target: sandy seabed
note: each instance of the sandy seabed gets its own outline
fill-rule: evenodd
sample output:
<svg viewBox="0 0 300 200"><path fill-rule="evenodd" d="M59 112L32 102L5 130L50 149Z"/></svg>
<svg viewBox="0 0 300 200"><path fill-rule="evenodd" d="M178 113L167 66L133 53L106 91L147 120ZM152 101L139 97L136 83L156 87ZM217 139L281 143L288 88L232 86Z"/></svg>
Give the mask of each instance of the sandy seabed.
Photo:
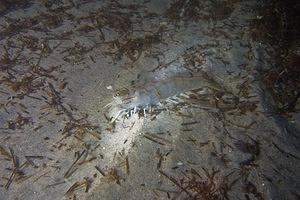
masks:
<svg viewBox="0 0 300 200"><path fill-rule="evenodd" d="M102 199L247 199L299 199L299 175L300 171L299 136L299 114L293 113L290 117L273 115L272 99L262 80L261 71L271 69L274 64L272 48L253 37L251 22L259 17L259 1L208 1L185 0L169 1L165 0L123 1L30 1L10 3L3 1L0 20L0 84L0 199L38 200L81 199L95 200ZM125 101L134 98L138 91L144 91L143 95L150 98L149 102L154 102L151 109L121 115L114 119Z"/></svg>

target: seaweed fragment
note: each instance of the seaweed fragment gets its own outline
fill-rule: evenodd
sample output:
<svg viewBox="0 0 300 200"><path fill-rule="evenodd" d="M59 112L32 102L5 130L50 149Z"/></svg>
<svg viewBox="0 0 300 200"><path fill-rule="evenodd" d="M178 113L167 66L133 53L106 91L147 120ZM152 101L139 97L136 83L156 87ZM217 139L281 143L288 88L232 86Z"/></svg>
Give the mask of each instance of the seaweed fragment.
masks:
<svg viewBox="0 0 300 200"><path fill-rule="evenodd" d="M21 63L21 59L19 58L21 55L21 51L17 52L15 56L11 55L10 50L11 49L8 49L6 45L3 46L4 52L4 53L5 54L1 55L0 64L0 68L1 72L6 72L11 78L15 76L13 74L17 72L14 68L16 65Z"/></svg>
<svg viewBox="0 0 300 200"><path fill-rule="evenodd" d="M9 120L7 121L8 125L8 129L12 130L21 129L26 125L29 125L27 124L32 123L31 118L32 117L26 117L22 115L19 113L17 113L17 118L16 116L15 120Z"/></svg>
<svg viewBox="0 0 300 200"><path fill-rule="evenodd" d="M146 134L143 134L143 138L144 137L149 140L155 143L162 145L170 144L171 143L170 141L166 139L153 134L148 133L144 133Z"/></svg>
<svg viewBox="0 0 300 200"><path fill-rule="evenodd" d="M1 80L0 79L0 83L3 83L10 87L16 94L17 95L16 97L20 99L23 99L25 95L26 96L31 95L29 94L34 93L44 85L43 81L42 80L38 80L38 77L34 75L28 75L18 79L12 79L5 77Z"/></svg>
<svg viewBox="0 0 300 200"><path fill-rule="evenodd" d="M2 0L0 6L0 16L1 16L7 12L19 9L24 9L31 6L32 5L32 1L30 0Z"/></svg>
<svg viewBox="0 0 300 200"><path fill-rule="evenodd" d="M256 197L259 200L264 200L264 198L262 194L262 192L261 194L253 183L249 181L245 181L243 189L247 194L253 194L255 198Z"/></svg>
<svg viewBox="0 0 300 200"><path fill-rule="evenodd" d="M107 168L104 173L106 175L101 179L109 183L115 183L119 185L121 185L121 180L122 182L123 178L122 179L117 170L118 169L112 168Z"/></svg>
<svg viewBox="0 0 300 200"><path fill-rule="evenodd" d="M77 157L75 160L65 173L64 176L64 178L68 178L69 177L77 170L76 165L77 167L79 160L84 156L82 155L86 154L86 152L84 149Z"/></svg>
<svg viewBox="0 0 300 200"><path fill-rule="evenodd" d="M65 196L69 196L74 195L74 192L80 189L84 188L84 192L86 193L88 192L90 187L92 183L92 180L87 177L84 177L82 181L77 181L72 185L71 186L67 191L65 194Z"/></svg>
<svg viewBox="0 0 300 200"><path fill-rule="evenodd" d="M0 146L0 155L5 157L6 159L11 160L12 158L11 152L10 154L4 147Z"/></svg>
<svg viewBox="0 0 300 200"><path fill-rule="evenodd" d="M229 179L232 173L226 175L222 175L220 170L213 169L209 170L203 167L202 168L204 175L200 174L195 168L191 168L183 173L184 177L178 180L175 178L166 174L160 170L158 171L167 178L173 183L182 191L186 193L188 197L182 197L184 198L195 199L220 200L229 199L229 193L234 185L235 185L240 178L230 181ZM180 195L180 191L176 196Z"/></svg>
<svg viewBox="0 0 300 200"><path fill-rule="evenodd" d="M70 116L71 116L69 120L65 125L65 126L62 132L63 136L60 140L61 141L68 137L73 136L77 139L81 140L82 139L88 134L94 137L99 140L101 139L99 130L98 132L97 130L98 128L99 127L91 124L86 120L88 116L87 115L84 117L79 119L75 119L71 113Z"/></svg>
<svg viewBox="0 0 300 200"><path fill-rule="evenodd" d="M7 191L8 190L11 184L18 175L22 176L23 174L23 173L20 169L19 159L18 158L14 153L14 151L10 148L9 147L10 154L12 158L13 168L10 176L7 182L4 187Z"/></svg>
<svg viewBox="0 0 300 200"><path fill-rule="evenodd" d="M89 14L89 15L82 17L79 18L78 21L84 21L89 20L93 23L94 27L98 29L101 34L102 39L105 40L105 36L102 30L105 28L109 28L121 34L129 33L132 29L132 23L129 16L125 13L124 13L119 10L114 10L111 8L101 8L94 12Z"/></svg>
<svg viewBox="0 0 300 200"><path fill-rule="evenodd" d="M253 165L255 160L257 159L260 154L260 149L259 142L255 140L251 140L251 142L245 142L241 140L239 140L234 143L234 146L240 151L247 154L250 154L251 156L250 158L245 160L239 163L242 165Z"/></svg>
<svg viewBox="0 0 300 200"><path fill-rule="evenodd" d="M111 56L115 62L123 58L124 55L131 60L132 63L136 62L141 56L143 52L151 48L153 45L161 43L164 30L164 29L165 28L161 27L155 32L150 34L146 34L142 37L129 38L127 39L123 42L121 42L117 39L107 43L110 44L110 51L105 53Z"/></svg>
<svg viewBox="0 0 300 200"><path fill-rule="evenodd" d="M278 68L273 69L266 73L264 78L264 82L266 86L270 92L273 98L275 105L275 110L279 113L285 113L294 112L300 109L298 107L300 95L300 67L300 56L294 55L289 55L286 61L282 61Z"/></svg>
<svg viewBox="0 0 300 200"><path fill-rule="evenodd" d="M194 21L198 20L201 16L200 15L200 10L203 9L203 8L199 0L176 0L171 4L166 13L167 17L172 21L180 21L181 19Z"/></svg>

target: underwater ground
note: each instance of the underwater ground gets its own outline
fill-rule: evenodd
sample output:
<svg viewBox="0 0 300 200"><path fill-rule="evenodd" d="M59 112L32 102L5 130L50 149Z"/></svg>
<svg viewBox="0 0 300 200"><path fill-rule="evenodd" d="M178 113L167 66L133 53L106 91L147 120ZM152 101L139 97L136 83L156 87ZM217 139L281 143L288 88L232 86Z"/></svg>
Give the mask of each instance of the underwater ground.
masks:
<svg viewBox="0 0 300 200"><path fill-rule="evenodd" d="M287 200L300 199L300 114L299 110L300 84L300 3L296 1L251 0L84 0L0 0L0 200L38 200L83 199L91 200L192 199L214 200L229 199L238 200L261 199Z"/></svg>

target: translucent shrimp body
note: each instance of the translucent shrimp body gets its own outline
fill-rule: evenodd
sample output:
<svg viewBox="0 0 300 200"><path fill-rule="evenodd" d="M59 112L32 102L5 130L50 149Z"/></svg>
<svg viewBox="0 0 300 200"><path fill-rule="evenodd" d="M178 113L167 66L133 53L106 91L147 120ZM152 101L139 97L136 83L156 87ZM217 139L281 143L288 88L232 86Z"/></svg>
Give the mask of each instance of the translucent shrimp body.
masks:
<svg viewBox="0 0 300 200"><path fill-rule="evenodd" d="M114 120L118 119L121 116L125 116L129 117L139 112L143 112L145 117L145 114L153 108L161 106L165 101L176 103L176 97L185 92L202 87L209 85L201 76L194 72L193 76L185 69L179 66L174 65L167 68L161 69L154 72L144 72L140 74L138 79L134 81L134 84L129 94L124 97L115 97L114 102L110 105L112 105L111 113L114 117Z"/></svg>

